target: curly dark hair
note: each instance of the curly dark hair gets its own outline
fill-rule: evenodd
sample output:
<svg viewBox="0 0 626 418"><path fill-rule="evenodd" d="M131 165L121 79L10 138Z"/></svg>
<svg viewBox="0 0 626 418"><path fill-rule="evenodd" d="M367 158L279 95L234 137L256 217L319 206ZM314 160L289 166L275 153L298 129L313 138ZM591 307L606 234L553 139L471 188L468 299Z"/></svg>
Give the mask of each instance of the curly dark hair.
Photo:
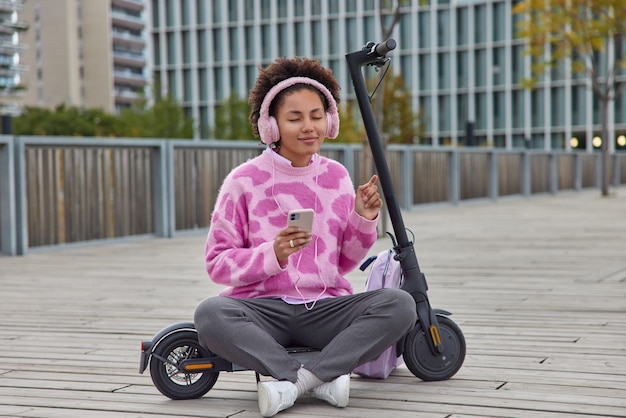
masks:
<svg viewBox="0 0 626 418"><path fill-rule="evenodd" d="M251 107L249 118L255 136L259 136L258 123L261 105L269 90L278 83L286 79L293 77L307 77L315 80L326 86L337 103L340 101L339 93L340 87L338 82L331 70L321 65L320 60L296 57L294 58L278 58L271 64L265 68L259 67L259 73L254 87L250 90L248 101ZM270 115L274 115L276 106L281 103L284 97L285 93L305 88L311 89L319 93L327 110L328 106L325 97L314 86L304 85L294 85L280 92L273 101L270 107Z"/></svg>

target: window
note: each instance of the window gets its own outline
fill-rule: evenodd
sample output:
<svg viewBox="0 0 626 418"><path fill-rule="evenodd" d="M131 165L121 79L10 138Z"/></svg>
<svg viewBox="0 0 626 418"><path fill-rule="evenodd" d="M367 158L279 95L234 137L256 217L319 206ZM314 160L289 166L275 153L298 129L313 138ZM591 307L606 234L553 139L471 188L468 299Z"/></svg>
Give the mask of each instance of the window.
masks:
<svg viewBox="0 0 626 418"><path fill-rule="evenodd" d="M402 49L407 50L412 48L414 44L412 41L412 23L411 25L412 18L412 14L402 14L399 26L400 33L400 37L399 48ZM364 17L364 20L369 20L371 21L370 25L364 24L364 32L366 35L373 36L370 34L374 33L372 28L374 16Z"/></svg>
<svg viewBox="0 0 626 418"><path fill-rule="evenodd" d="M187 64L191 63L191 41L190 32L188 31L183 31L182 33L182 37L181 42L182 42L182 46L183 64Z"/></svg>
<svg viewBox="0 0 626 418"><path fill-rule="evenodd" d="M448 10L440 10L437 14L437 27L438 47L445 47L450 45L450 38L449 34L450 30L450 15Z"/></svg>
<svg viewBox="0 0 626 418"><path fill-rule="evenodd" d="M475 83L477 87L483 87L487 85L487 53L486 49L479 49L475 51Z"/></svg>
<svg viewBox="0 0 626 418"><path fill-rule="evenodd" d="M345 22L345 41L346 39L345 47L345 51L353 51L363 46L359 45L357 31L356 18L348 18ZM365 42L360 42L361 45Z"/></svg>
<svg viewBox="0 0 626 418"><path fill-rule="evenodd" d="M565 122L564 118L565 104L565 91L563 87L556 87L551 89L551 122L552 126L564 126Z"/></svg>
<svg viewBox="0 0 626 418"><path fill-rule="evenodd" d="M224 76L223 69L218 67L213 69L214 75L214 95L216 102L220 102L224 100L225 96L224 89Z"/></svg>
<svg viewBox="0 0 626 418"><path fill-rule="evenodd" d="M419 57L419 85L421 91L430 90L432 86L431 81L431 67L430 69L431 58L429 54L421 54Z"/></svg>
<svg viewBox="0 0 626 418"><path fill-rule="evenodd" d="M469 76L468 51L458 51L457 54L457 62L456 66L457 72L457 88L468 88Z"/></svg>
<svg viewBox="0 0 626 418"><path fill-rule="evenodd" d="M476 119L476 130L483 130L487 128L487 93L477 93L476 96L476 113L475 111Z"/></svg>
<svg viewBox="0 0 626 418"><path fill-rule="evenodd" d="M177 63L176 54L176 34L172 32L168 33L167 34L167 46L168 60L168 64L173 65Z"/></svg>
<svg viewBox="0 0 626 418"><path fill-rule="evenodd" d="M190 9L189 4L190 0L181 0L181 22L182 26L189 26L190 24Z"/></svg>
<svg viewBox="0 0 626 418"><path fill-rule="evenodd" d="M167 0L166 7L166 23L167 27L172 27L176 24L174 19L176 14L175 5L178 4L175 0Z"/></svg>
<svg viewBox="0 0 626 418"><path fill-rule="evenodd" d="M312 21L311 24L311 48L313 56L320 56L322 53L322 44L323 40L321 30L321 21Z"/></svg>
<svg viewBox="0 0 626 418"><path fill-rule="evenodd" d="M339 36L338 24L338 20L330 20L328 23L328 31L329 33L327 37L328 45L328 49L330 54L334 54L338 53L339 46L337 40Z"/></svg>
<svg viewBox="0 0 626 418"><path fill-rule="evenodd" d="M493 85L503 85L505 81L505 76L504 72L505 68L505 47L493 48L492 65Z"/></svg>
<svg viewBox="0 0 626 418"><path fill-rule="evenodd" d="M229 0L228 3L228 14L229 22L237 22L238 20L238 0Z"/></svg>
<svg viewBox="0 0 626 418"><path fill-rule="evenodd" d="M517 90L512 93L513 98L512 109L513 124L513 128L523 128L525 123L525 116L524 118L525 107L524 90Z"/></svg>
<svg viewBox="0 0 626 418"><path fill-rule="evenodd" d="M261 16L263 20L269 20L271 17L271 4L272 0L261 0Z"/></svg>
<svg viewBox="0 0 626 418"><path fill-rule="evenodd" d="M493 93L493 124L495 129L501 129L505 128L505 111L506 107L505 102L505 94L503 91L499 91Z"/></svg>
<svg viewBox="0 0 626 418"><path fill-rule="evenodd" d="M156 33L152 35L153 41L153 48L154 64L157 66L161 65L161 60L160 41L160 37L158 33Z"/></svg>
<svg viewBox="0 0 626 418"><path fill-rule="evenodd" d="M196 0L196 19L197 23L201 25L206 23L207 21L207 16L206 1L204 0Z"/></svg>
<svg viewBox="0 0 626 418"><path fill-rule="evenodd" d="M213 42L214 62L222 62L224 59L224 52L222 46L222 31L219 29L213 29Z"/></svg>
<svg viewBox="0 0 626 418"><path fill-rule="evenodd" d="M239 97L241 92L240 93L239 82L239 74L240 72L238 67L236 66L231 66L229 70L230 80L230 89L231 95L233 94Z"/></svg>
<svg viewBox="0 0 626 418"><path fill-rule="evenodd" d="M250 26L245 27L246 46L245 44L246 52L245 57L247 60L251 60L255 59L256 44L255 39L255 34L254 27Z"/></svg>
<svg viewBox="0 0 626 418"><path fill-rule="evenodd" d="M305 22L296 22L294 24L295 40L294 38L295 44L295 55L300 56L304 56L308 55L307 46L305 42Z"/></svg>
<svg viewBox="0 0 626 418"><path fill-rule="evenodd" d="M167 72L168 82L168 95L173 98L178 99L176 79L176 74L174 70L171 70Z"/></svg>
<svg viewBox="0 0 626 418"><path fill-rule="evenodd" d="M278 17L281 18L286 18L287 16L288 9L287 0L278 0L277 5L277 9ZM301 3L303 2L298 2Z"/></svg>
<svg viewBox="0 0 626 418"><path fill-rule="evenodd" d="M419 48L427 48L431 46L430 37L431 39L430 32L430 12L420 12L418 19L418 40Z"/></svg>
<svg viewBox="0 0 626 418"><path fill-rule="evenodd" d="M457 45L461 46L463 45L467 45L468 41L469 34L468 23L469 18L468 15L468 7L464 7L457 10L456 20L456 37Z"/></svg>
<svg viewBox="0 0 626 418"><path fill-rule="evenodd" d="M512 47L512 73L511 75L513 84L520 84L524 76L524 51L525 47L522 45L516 45Z"/></svg>
<svg viewBox="0 0 626 418"><path fill-rule="evenodd" d="M321 1L313 1L309 4L311 4L311 15L316 16L321 15Z"/></svg>
<svg viewBox="0 0 626 418"><path fill-rule="evenodd" d="M408 90L412 89L413 85L413 73L414 75L412 60L412 55L402 55L401 58L401 65L402 77L405 85Z"/></svg>
<svg viewBox="0 0 626 418"><path fill-rule="evenodd" d="M544 114L545 110L544 101L544 90L536 90L531 93L531 105L532 127L542 127L545 121Z"/></svg>
<svg viewBox="0 0 626 418"><path fill-rule="evenodd" d="M238 60L242 49L239 46L239 27L230 27L229 30L229 44L230 60Z"/></svg>
<svg viewBox="0 0 626 418"><path fill-rule="evenodd" d="M438 63L438 89L450 89L450 53L441 53L437 55Z"/></svg>
<svg viewBox="0 0 626 418"><path fill-rule="evenodd" d="M152 23L154 28L159 28L160 26L160 20L159 11L158 0L153 0L152 3Z"/></svg>
<svg viewBox="0 0 626 418"><path fill-rule="evenodd" d="M271 29L271 25L263 25L261 28L262 57L265 59L271 59L274 55L272 48L273 43L272 42Z"/></svg>
<svg viewBox="0 0 626 418"><path fill-rule="evenodd" d="M198 30L197 33L197 59L199 63L207 63L207 48L208 50L207 41L207 34L206 30Z"/></svg>
<svg viewBox="0 0 626 418"><path fill-rule="evenodd" d="M486 5L480 5L475 7L475 34L474 32L475 43L485 43L487 40L486 28L487 26L486 9Z"/></svg>
<svg viewBox="0 0 626 418"><path fill-rule="evenodd" d="M203 69L198 70L198 81L199 99L202 101L207 101L208 99L208 76L207 71L205 68L201 68Z"/></svg>
<svg viewBox="0 0 626 418"><path fill-rule="evenodd" d="M446 95L440 95L438 99L439 126L439 131L449 131L451 128L451 115L450 100L450 96Z"/></svg>
<svg viewBox="0 0 626 418"><path fill-rule="evenodd" d="M191 71L189 70L184 70L183 73L183 100L188 102L192 100L192 88Z"/></svg>
<svg viewBox="0 0 626 418"><path fill-rule="evenodd" d="M254 10L255 12L255 6L256 0L245 0L244 5L244 10L245 20L248 21L254 21L255 19Z"/></svg>
<svg viewBox="0 0 626 418"><path fill-rule="evenodd" d="M504 41L506 36L506 29L507 25L508 17L505 12L505 5L504 1L499 3L494 3L492 12L493 26L493 40L497 42L498 41Z"/></svg>
<svg viewBox="0 0 626 418"><path fill-rule="evenodd" d="M288 42L289 40L287 26L286 22L278 25L278 40L279 44L278 45L278 55L282 57L289 55L289 51Z"/></svg>
<svg viewBox="0 0 626 418"><path fill-rule="evenodd" d="M222 6L222 1L215 1L211 2L213 9L212 8L213 16L213 23L219 23L223 20L221 15L222 11L221 4Z"/></svg>

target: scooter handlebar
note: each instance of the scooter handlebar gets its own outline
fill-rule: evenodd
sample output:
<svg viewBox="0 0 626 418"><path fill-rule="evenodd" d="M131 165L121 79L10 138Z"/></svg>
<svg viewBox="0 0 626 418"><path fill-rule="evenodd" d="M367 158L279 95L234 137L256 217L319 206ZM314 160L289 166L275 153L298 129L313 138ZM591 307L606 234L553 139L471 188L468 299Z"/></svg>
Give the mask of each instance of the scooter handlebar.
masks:
<svg viewBox="0 0 626 418"><path fill-rule="evenodd" d="M389 39L387 40L374 45L372 49L372 52L382 57L386 56L387 53L396 48L397 44L395 40L393 39Z"/></svg>

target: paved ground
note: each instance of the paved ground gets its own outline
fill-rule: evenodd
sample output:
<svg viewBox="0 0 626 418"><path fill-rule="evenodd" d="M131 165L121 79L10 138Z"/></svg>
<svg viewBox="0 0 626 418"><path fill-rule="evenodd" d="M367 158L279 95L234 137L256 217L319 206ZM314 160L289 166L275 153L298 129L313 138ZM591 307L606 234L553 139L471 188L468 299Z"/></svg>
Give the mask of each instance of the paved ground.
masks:
<svg viewBox="0 0 626 418"><path fill-rule="evenodd" d="M415 235L416 253L429 282L432 305L452 311L467 340L467 356L460 372L448 381L424 383L402 366L385 382L352 377L351 404L341 411L307 397L279 416L297 417L622 417L626 416L626 189L620 188L610 198L601 198L597 190L462 204L458 207L427 206L405 215L405 222ZM191 320L196 303L220 290L205 277L202 259L204 232L170 239L142 239L33 251L24 257L0 258L0 417L258 417L254 377L250 372L222 374L208 395L194 401L171 401L156 391L148 374L138 375L139 343L169 323ZM358 290L363 288L365 273L356 272L350 276ZM389 239L381 238L372 253L389 246Z"/></svg>

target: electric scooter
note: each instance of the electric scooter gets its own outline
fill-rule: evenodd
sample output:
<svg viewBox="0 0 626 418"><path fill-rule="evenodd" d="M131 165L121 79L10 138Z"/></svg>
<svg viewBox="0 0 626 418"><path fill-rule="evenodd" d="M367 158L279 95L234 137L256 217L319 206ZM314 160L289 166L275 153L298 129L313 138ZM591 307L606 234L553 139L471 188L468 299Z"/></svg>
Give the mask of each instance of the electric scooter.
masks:
<svg viewBox="0 0 626 418"><path fill-rule="evenodd" d="M397 46L393 38L377 44L369 42L362 49L345 55L374 161L394 232L394 256L400 263L404 278L401 288L411 294L415 300L418 320L413 329L396 344L397 355L402 354L405 364L412 374L425 381L437 381L449 379L457 373L464 361L466 350L465 339L459 326L448 317L452 314L444 310L431 308L428 298L425 275L420 270L412 243L409 239L394 192L391 177L369 99L362 70L364 66L383 67L389 60L386 55ZM158 332L150 340L142 341L139 372L143 373L149 366L152 382L163 395L175 400L199 398L208 393L217 381L220 372L232 372L248 370L215 355L199 344L195 327L191 321L169 325ZM304 361L316 352L309 347L285 347L290 354Z"/></svg>

